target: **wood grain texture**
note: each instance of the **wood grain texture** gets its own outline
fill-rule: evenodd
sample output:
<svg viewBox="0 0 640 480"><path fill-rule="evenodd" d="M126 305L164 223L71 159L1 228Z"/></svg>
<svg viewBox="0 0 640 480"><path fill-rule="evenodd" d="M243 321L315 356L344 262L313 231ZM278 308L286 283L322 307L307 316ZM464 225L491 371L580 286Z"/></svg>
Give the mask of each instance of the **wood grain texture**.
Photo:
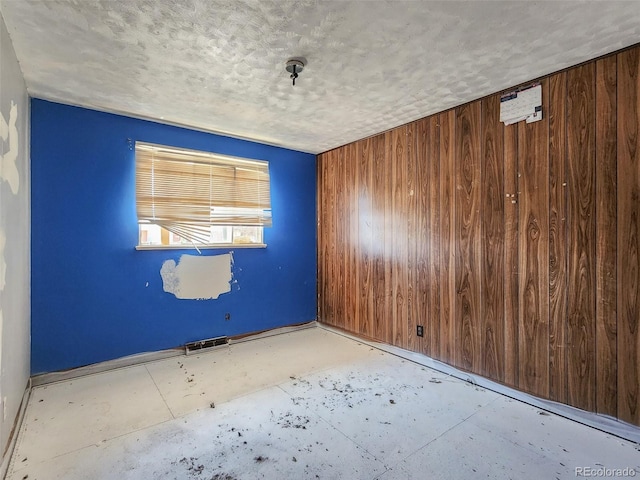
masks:
<svg viewBox="0 0 640 480"><path fill-rule="evenodd" d="M549 371L548 340L549 293L548 286L548 217L548 180L549 174L548 151L548 118L529 124L519 125L518 138L519 196L519 291L519 387L524 391L544 397L548 397L548 375ZM548 111L548 80L542 81L543 111Z"/></svg>
<svg viewBox="0 0 640 480"><path fill-rule="evenodd" d="M504 314L504 380L505 384L517 388L519 384L518 378L519 368L519 250L518 237L519 233L518 172L518 123L504 127L504 170L505 196L504 225L505 232L504 247Z"/></svg>
<svg viewBox="0 0 640 480"><path fill-rule="evenodd" d="M337 149L332 151L331 158L336 173L335 204L335 210L336 214L335 223L335 249L334 279L332 283L333 298L335 315L335 323L339 325L344 325L348 320L346 308L347 289L351 279L348 270L347 258L348 248L349 218L342 212L349 211L349 197L351 190L344 188L347 170L347 164L344 152L345 149Z"/></svg>
<svg viewBox="0 0 640 480"><path fill-rule="evenodd" d="M617 125L616 121L617 103L617 64L615 55L596 61L596 148L595 153L596 185L595 198L596 210L596 321L596 357L595 361L596 379L596 412L617 417L617 307L616 303L617 289L617 190Z"/></svg>
<svg viewBox="0 0 640 480"><path fill-rule="evenodd" d="M357 304L353 301L357 287L355 275L355 268L358 252L353 244L354 228L354 220L358 217L357 205L354 200L357 170L354 160L350 153L356 146L337 148L334 162L340 160L334 166L341 176L337 186L341 191L343 208L338 211L337 220L343 230L344 242L343 246L344 252L342 265L344 272L344 289L341 300L344 304L344 317L340 323L341 328L351 329L355 323L358 315Z"/></svg>
<svg viewBox="0 0 640 480"><path fill-rule="evenodd" d="M329 223L330 239L328 247L330 261L329 262L329 272L331 280L328 286L330 298L330 310L331 320L334 325L343 325L345 320L337 315L337 303L340 297L337 295L338 281L338 263L337 259L338 255L337 248L338 222L340 213L338 209L337 200L338 191L340 187L341 178L339 169L334 168L337 164L336 160L339 152L335 150L330 153L329 160L331 162L330 177L330 202L331 206Z"/></svg>
<svg viewBox="0 0 640 480"><path fill-rule="evenodd" d="M441 305L441 321L440 336L441 340L440 359L455 366L458 364L455 352L456 327L455 318L456 293L455 278L455 249L453 245L455 237L455 147L456 125L454 109L439 115L440 135L440 156L441 187L440 198L441 226L441 282L442 286Z"/></svg>
<svg viewBox="0 0 640 480"><path fill-rule="evenodd" d="M389 255L392 228L389 201L391 189L391 181L390 164L386 155L386 134L381 134L371 139L372 144L373 162L372 171L373 175L372 196L373 224L373 243L374 249L372 291L374 301L372 338L385 342L390 343L392 338L391 325L392 307L391 298L391 273Z"/></svg>
<svg viewBox="0 0 640 480"><path fill-rule="evenodd" d="M325 222L324 217L326 209L323 205L323 202L326 189L323 170L327 167L325 159L327 154L317 155L316 164L316 204L317 226L317 263L316 294L317 304L316 308L317 320L321 322L326 322L324 315L324 304L326 300L325 282L327 257L324 248L326 237L324 229Z"/></svg>
<svg viewBox="0 0 640 480"><path fill-rule="evenodd" d="M358 219L357 223L358 235L357 246L358 244L357 281L358 290L356 294L358 299L358 323L354 330L366 336L370 336L372 331L373 304L372 283L373 222L372 207L372 163L373 155L371 149L371 139L365 139L358 142L358 168L357 185Z"/></svg>
<svg viewBox="0 0 640 480"><path fill-rule="evenodd" d="M457 328L456 349L458 357L457 364L468 371L480 371L482 362L481 349L481 277L482 267L480 245L481 225L479 216L481 175L481 102L475 102L456 109L456 197L455 233L456 255L456 318Z"/></svg>
<svg viewBox="0 0 640 480"><path fill-rule="evenodd" d="M618 418L636 425L640 424L640 48L635 48L618 54L617 61L617 84L618 88L617 119L617 138L618 170L617 175L618 197L618 234L617 239L618 271L617 312L618 318Z"/></svg>
<svg viewBox="0 0 640 480"><path fill-rule="evenodd" d="M417 337L416 347L415 351L431 356L431 338L436 320L433 314L430 291L432 285L431 274L431 246L433 239L429 230L430 208L430 195L431 189L436 187L435 183L430 176L430 168L431 160L429 147L431 143L429 127L429 118L414 122L415 164L414 199L410 208L414 214L414 233L409 243L415 242L415 278L409 282L415 282L415 325L422 325L424 329L424 337Z"/></svg>
<svg viewBox="0 0 640 480"><path fill-rule="evenodd" d="M499 95L494 95L319 155L317 164L318 204L318 320L366 337L427 354L436 359L533 394L640 425L640 46L543 78L543 121L505 126L499 123ZM425 338L416 337L415 325L425 326Z"/></svg>
<svg viewBox="0 0 640 480"><path fill-rule="evenodd" d="M359 315L357 301L357 288L356 269L359 253L356 242L357 232L357 221L358 216L357 201L357 162L353 155L356 149L356 145L349 145L336 150L336 155L332 161L337 162L332 166L340 175L340 180L337 184L337 188L342 190L343 202L343 208L337 212L336 220L344 230L345 241L342 247L344 251L344 257L343 266L345 279L342 300L344 304L344 317L337 326L351 331L355 326Z"/></svg>
<svg viewBox="0 0 640 480"><path fill-rule="evenodd" d="M479 183L481 198L480 214L481 230L480 238L481 246L481 292L482 296L480 308L481 342L482 363L481 371L484 376L502 382L504 381L504 266L504 213L504 164L503 125L499 122L500 98L497 94L482 100L481 121L482 128L481 141L481 167L482 177Z"/></svg>
<svg viewBox="0 0 640 480"><path fill-rule="evenodd" d="M595 203L595 63L589 63L567 71L567 111L568 209L569 231L567 308L568 312L567 337L567 400L570 405L593 411L595 407Z"/></svg>
<svg viewBox="0 0 640 480"><path fill-rule="evenodd" d="M329 287L332 272L331 267L331 254L329 247L331 240L331 195L332 191L331 184L331 152L327 152L321 156L318 164L321 169L322 191L320 195L320 210L322 213L319 224L319 228L322 239L320 243L320 260L317 264L324 270L319 276L321 283L319 287L320 297L323 301L320 302L319 313L321 321L334 326L333 317L331 314L331 303Z"/></svg>
<svg viewBox="0 0 640 480"><path fill-rule="evenodd" d="M339 282L336 288L337 299L336 312L338 319L338 323L343 323L350 329L357 329L356 319L347 314L347 286L348 282L347 267L349 226L348 221L340 221L336 226L336 253L337 261L336 269L338 273ZM348 183L347 174L346 147L336 149L336 158L338 173L336 180L336 208L337 214L341 217L345 217L349 210L347 188Z"/></svg>
<svg viewBox="0 0 640 480"><path fill-rule="evenodd" d="M407 188L406 211L407 245L407 284L406 288L407 296L407 339L406 348L412 351L421 351L423 347L423 338L417 337L416 328L421 322L421 317L418 305L419 299L418 280L420 276L418 269L418 253L419 249L417 225L418 219L418 197L417 170L418 156L416 138L417 121L406 125L406 182Z"/></svg>
<svg viewBox="0 0 640 480"><path fill-rule="evenodd" d="M549 395L552 400L565 403L567 398L567 375L566 344L567 312L567 253L568 249L567 224L566 121L566 109L567 87L566 71L550 77L549 136L549 162L550 166L549 185L550 196L549 201L549 357Z"/></svg>
<svg viewBox="0 0 640 480"><path fill-rule="evenodd" d="M429 354L436 358L441 358L440 349L441 345L442 325L441 311L442 285L443 280L441 270L441 202L440 149L440 130L438 116L432 116L427 119L425 127L426 161L427 170L425 181L429 186L426 210L427 214L426 236L428 237L428 254L426 258L428 273L428 294L429 298L427 315L429 319L429 337L430 349Z"/></svg>
<svg viewBox="0 0 640 480"><path fill-rule="evenodd" d="M393 186L392 205L393 225L392 256L393 302L393 337L392 344L405 349L408 341L407 333L408 301L408 237L407 226L408 204L407 169L407 133L406 125L395 129L390 132L392 153L391 159L392 165L392 182Z"/></svg>
<svg viewBox="0 0 640 480"><path fill-rule="evenodd" d="M330 202L331 206L329 224L330 239L328 247L329 257L329 272L331 280L328 286L330 298L330 310L331 320L334 325L342 325L344 321L337 316L337 305L338 297L334 294L336 293L337 263L337 251L336 247L337 231L337 224L339 213L337 206L337 191L339 188L340 175L339 170L335 169L337 152L335 149L331 153L329 158L332 166L330 170Z"/></svg>

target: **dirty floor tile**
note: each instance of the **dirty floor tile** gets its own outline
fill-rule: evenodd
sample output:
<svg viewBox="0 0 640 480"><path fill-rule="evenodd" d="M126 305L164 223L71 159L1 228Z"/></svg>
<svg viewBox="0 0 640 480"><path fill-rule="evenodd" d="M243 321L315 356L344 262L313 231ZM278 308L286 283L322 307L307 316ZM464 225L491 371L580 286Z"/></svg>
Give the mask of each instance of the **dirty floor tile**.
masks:
<svg viewBox="0 0 640 480"><path fill-rule="evenodd" d="M122 435L142 429L172 419L171 414L144 366L135 366L39 387L33 389L14 456L15 468L21 469L35 462L46 460L92 445L96 445Z"/></svg>
<svg viewBox="0 0 640 480"><path fill-rule="evenodd" d="M239 343L200 354L173 358L34 388L6 479L11 480L124 480L349 479L391 480L437 478L457 479L480 478L505 479L576 478L576 468L627 468L640 475L640 446L538 409L385 352L322 328L311 328Z"/></svg>

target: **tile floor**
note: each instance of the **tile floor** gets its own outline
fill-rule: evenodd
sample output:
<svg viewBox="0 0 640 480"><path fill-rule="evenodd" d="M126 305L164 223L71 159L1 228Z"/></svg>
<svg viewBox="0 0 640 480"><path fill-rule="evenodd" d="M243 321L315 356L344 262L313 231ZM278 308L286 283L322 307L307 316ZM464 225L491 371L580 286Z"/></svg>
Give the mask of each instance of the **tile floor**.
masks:
<svg viewBox="0 0 640 480"><path fill-rule="evenodd" d="M34 388L7 477L11 480L193 479L198 480L272 479L460 479L481 478L553 479L576 478L576 468L626 469L628 476L640 475L640 446L453 378L321 328L312 328L236 344L206 353L162 360Z"/></svg>

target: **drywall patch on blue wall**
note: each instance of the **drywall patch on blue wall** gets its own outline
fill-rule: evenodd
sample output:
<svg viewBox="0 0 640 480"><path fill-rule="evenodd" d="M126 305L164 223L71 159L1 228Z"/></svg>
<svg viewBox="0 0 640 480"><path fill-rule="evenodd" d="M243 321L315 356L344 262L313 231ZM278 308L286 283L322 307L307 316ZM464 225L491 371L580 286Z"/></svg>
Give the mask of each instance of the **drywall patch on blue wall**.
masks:
<svg viewBox="0 0 640 480"><path fill-rule="evenodd" d="M220 336L231 336L314 320L316 316L316 179L314 155L41 100L33 98L31 147L32 171L32 373L58 371L138 353L176 347L192 341ZM230 293L221 295L214 301L185 301L164 292L160 269L165 260L173 259L178 265L183 254L198 255L196 250L136 250L138 231L135 209L135 154L131 144L141 141L269 161L274 226L264 230L265 249L236 249L233 255L233 279ZM203 256L228 254L231 249L201 250Z"/></svg>
<svg viewBox="0 0 640 480"><path fill-rule="evenodd" d="M232 252L227 254L208 256L182 255L177 265L173 259L166 260L162 266L160 272L162 278L164 291L173 294L176 298L183 299L203 300L216 299L222 294L230 292L233 278L232 267Z"/></svg>

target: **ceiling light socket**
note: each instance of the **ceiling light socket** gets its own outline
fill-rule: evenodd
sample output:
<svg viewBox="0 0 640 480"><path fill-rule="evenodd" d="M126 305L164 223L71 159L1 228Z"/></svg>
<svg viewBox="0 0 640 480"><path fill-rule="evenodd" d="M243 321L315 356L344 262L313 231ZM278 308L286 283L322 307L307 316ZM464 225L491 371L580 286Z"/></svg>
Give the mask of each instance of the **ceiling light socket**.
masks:
<svg viewBox="0 0 640 480"><path fill-rule="evenodd" d="M293 85L295 86L295 82L298 75L304 68L305 64L302 60L296 59L289 59L286 63L286 71L290 73L290 77L293 81Z"/></svg>
<svg viewBox="0 0 640 480"><path fill-rule="evenodd" d="M302 61L295 59L291 59L286 62L286 71L292 74L293 74L295 70L295 73L299 73L303 70L305 65Z"/></svg>

